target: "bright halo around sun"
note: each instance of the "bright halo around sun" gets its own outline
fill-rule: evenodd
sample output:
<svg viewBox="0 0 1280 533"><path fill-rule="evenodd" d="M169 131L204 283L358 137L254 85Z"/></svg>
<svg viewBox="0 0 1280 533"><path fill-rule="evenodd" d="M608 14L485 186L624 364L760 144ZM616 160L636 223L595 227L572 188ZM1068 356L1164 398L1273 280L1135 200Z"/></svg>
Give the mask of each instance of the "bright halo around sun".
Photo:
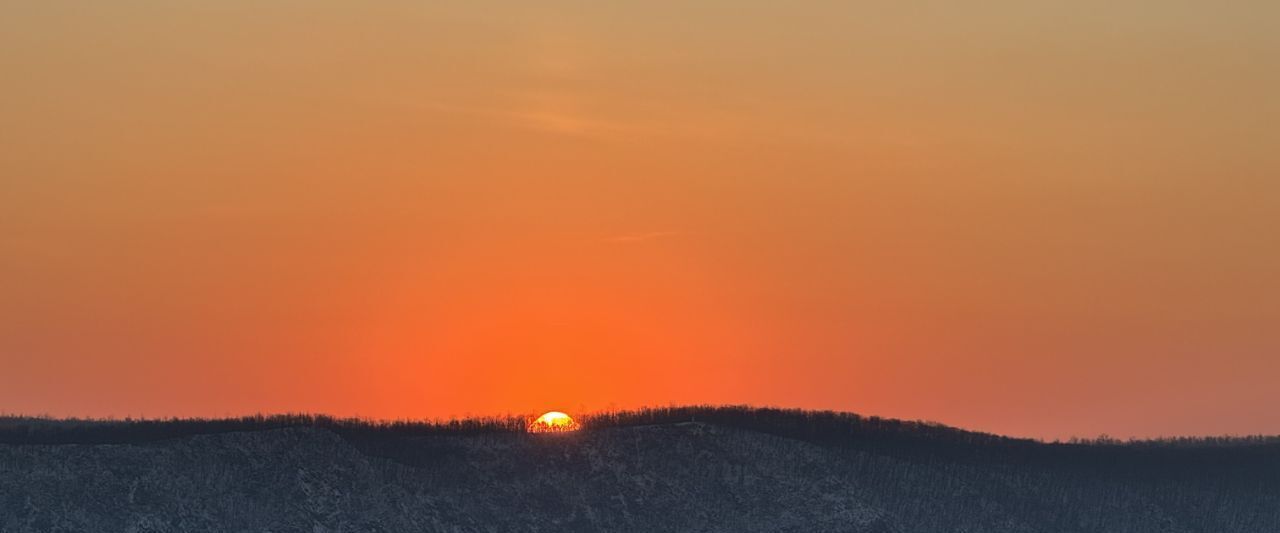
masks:
<svg viewBox="0 0 1280 533"><path fill-rule="evenodd" d="M529 433L556 433L576 431L582 427L573 418L563 412L555 411L551 411L543 414L529 424L528 429Z"/></svg>

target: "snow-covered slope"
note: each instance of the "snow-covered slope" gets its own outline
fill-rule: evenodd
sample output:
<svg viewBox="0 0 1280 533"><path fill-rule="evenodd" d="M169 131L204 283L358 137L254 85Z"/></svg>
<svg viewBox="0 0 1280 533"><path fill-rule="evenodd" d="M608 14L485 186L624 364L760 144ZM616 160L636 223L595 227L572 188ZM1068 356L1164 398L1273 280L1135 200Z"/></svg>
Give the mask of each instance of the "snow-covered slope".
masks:
<svg viewBox="0 0 1280 533"><path fill-rule="evenodd" d="M455 532L575 531L1018 532L1082 531L1113 532L1280 532L1280 505L1273 491L1244 491L1181 483L1155 486L1080 472L896 458L715 425L685 423L608 429L557 435L492 434L403 438L388 447L354 443L325 429L297 428L193 436L138 444L0 445L0 531L128 532L133 531L440 531Z"/></svg>

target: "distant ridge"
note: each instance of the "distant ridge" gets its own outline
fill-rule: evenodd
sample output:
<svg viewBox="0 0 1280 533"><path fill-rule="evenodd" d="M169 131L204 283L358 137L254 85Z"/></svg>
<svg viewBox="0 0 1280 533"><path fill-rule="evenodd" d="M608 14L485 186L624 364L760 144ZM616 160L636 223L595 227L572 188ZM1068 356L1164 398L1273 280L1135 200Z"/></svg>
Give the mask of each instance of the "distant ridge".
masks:
<svg viewBox="0 0 1280 533"><path fill-rule="evenodd" d="M586 430L593 430L694 421L765 432L798 439L835 444L858 438L918 440L937 440L964 444L1020 447L1039 445L1059 446L1080 445L1147 447L1230 447L1280 443L1280 435L1194 437L1118 440L1104 437L1075 439L1067 443L1054 443L962 429L933 422L884 418L847 412L736 405L690 405L588 413L578 415ZM219 418L60 418L41 416L0 416L0 444L91 444L139 442L196 435L302 427L326 429L345 435L475 435L487 433L523 433L532 415L463 418L443 420L388 420L336 417L320 414L289 413Z"/></svg>
<svg viewBox="0 0 1280 533"><path fill-rule="evenodd" d="M304 415L261 416L227 419L124 420L62 420L26 417L0 418L0 532L229 531L315 532L358 531L626 531L918 533L969 531L988 533L1256 533L1280 531L1280 441L1274 437L1176 439L1124 442L1047 443L961 430L936 424L865 417L849 413L735 406L687 406L581 415L586 430L542 436L524 432L524 416L435 422L383 422Z"/></svg>

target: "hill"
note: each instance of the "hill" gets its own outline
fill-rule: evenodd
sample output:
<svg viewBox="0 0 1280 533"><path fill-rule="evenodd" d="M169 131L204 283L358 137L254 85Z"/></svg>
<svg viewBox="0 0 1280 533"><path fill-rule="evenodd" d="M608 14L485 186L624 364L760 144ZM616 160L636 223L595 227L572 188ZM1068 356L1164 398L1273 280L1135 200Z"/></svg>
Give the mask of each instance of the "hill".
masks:
<svg viewBox="0 0 1280 533"><path fill-rule="evenodd" d="M598 415L585 420L588 429L570 434L531 435L521 432L522 419L467 420L444 423L375 423L306 416L257 417L226 420L121 421L65 421L23 418L0 419L0 531L610 531L1071 532L1280 532L1280 440L1273 438L1211 439L1053 444L964 431L932 424L861 417L853 414L735 407L686 407Z"/></svg>

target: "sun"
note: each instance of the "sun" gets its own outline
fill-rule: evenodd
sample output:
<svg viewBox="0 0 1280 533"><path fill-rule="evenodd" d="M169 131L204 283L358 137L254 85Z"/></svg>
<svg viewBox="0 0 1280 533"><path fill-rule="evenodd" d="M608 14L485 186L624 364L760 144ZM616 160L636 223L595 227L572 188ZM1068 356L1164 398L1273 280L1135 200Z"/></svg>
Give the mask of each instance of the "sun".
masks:
<svg viewBox="0 0 1280 533"><path fill-rule="evenodd" d="M575 431L581 428L580 424L567 414L557 411L551 411L543 414L529 424L528 429L529 433L555 433Z"/></svg>

